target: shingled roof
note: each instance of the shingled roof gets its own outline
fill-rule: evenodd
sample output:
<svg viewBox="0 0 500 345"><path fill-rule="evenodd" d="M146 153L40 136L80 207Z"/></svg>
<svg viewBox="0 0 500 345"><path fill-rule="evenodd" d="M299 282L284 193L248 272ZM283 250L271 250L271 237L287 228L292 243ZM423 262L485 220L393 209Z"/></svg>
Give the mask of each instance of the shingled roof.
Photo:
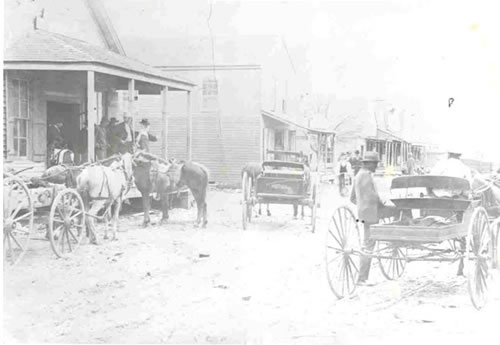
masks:
<svg viewBox="0 0 500 345"><path fill-rule="evenodd" d="M43 30L35 30L6 47L4 54L4 61L7 65L9 62L16 63L63 63L67 64L76 63L87 63L96 64L118 68L177 82L184 83L193 87L193 83L185 79L165 73L158 69L134 59L115 53L107 49L96 46L87 42Z"/></svg>

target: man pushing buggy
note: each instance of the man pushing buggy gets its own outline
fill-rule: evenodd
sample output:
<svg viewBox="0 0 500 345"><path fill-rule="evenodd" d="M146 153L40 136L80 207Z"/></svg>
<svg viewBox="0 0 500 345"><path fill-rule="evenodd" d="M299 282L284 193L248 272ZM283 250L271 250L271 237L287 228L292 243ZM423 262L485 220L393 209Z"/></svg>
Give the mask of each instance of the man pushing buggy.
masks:
<svg viewBox="0 0 500 345"><path fill-rule="evenodd" d="M377 152L366 152L361 162L361 168L355 177L350 199L353 204L357 205L358 215L358 221L362 223L364 228L363 245L364 249L369 252L373 251L375 245L375 241L370 239L370 226L378 223L380 219L396 216L397 211L395 207L386 205L380 197L376 187L373 175L377 167L379 161ZM371 257L367 256L361 257L358 285L363 285L367 282L369 275L371 263Z"/></svg>

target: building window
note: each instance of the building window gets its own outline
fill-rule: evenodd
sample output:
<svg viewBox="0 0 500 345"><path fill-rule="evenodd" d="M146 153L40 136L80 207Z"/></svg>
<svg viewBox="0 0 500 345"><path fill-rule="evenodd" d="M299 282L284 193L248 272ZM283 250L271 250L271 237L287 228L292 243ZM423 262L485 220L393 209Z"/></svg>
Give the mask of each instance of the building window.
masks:
<svg viewBox="0 0 500 345"><path fill-rule="evenodd" d="M208 77L203 80L203 84L202 97L203 95L202 107L204 111L213 111L218 110L218 80L214 77Z"/></svg>
<svg viewBox="0 0 500 345"><path fill-rule="evenodd" d="M29 85L27 81L19 80L14 79L13 82L13 93L12 97L13 107L13 112L11 115L13 119L13 151L15 156L20 157L28 157L28 151L29 125L30 118L29 109Z"/></svg>
<svg viewBox="0 0 500 345"><path fill-rule="evenodd" d="M285 114L287 113L287 107L286 100L284 99L282 99L282 113Z"/></svg>

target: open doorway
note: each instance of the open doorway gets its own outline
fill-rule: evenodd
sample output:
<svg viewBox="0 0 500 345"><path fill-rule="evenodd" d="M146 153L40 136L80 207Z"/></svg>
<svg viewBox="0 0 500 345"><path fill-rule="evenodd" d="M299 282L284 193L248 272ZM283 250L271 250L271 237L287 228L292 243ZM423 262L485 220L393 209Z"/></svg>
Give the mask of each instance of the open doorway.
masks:
<svg viewBox="0 0 500 345"><path fill-rule="evenodd" d="M47 130L49 130L49 126L59 122L63 124L61 131L62 136L67 144L67 148L74 152L76 163L82 162L84 158L83 157L87 151L86 138L82 138L81 129L83 128L85 121L84 114L80 114L80 104L49 101L47 103Z"/></svg>

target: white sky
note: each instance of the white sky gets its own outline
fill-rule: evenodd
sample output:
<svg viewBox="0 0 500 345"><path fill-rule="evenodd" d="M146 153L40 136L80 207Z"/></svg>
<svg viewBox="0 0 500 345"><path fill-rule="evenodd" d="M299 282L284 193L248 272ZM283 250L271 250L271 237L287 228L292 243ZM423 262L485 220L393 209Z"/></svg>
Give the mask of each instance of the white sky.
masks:
<svg viewBox="0 0 500 345"><path fill-rule="evenodd" d="M298 1L226 1L213 1L211 25L215 37L231 36L236 38L257 35L282 35L286 41L300 77L309 81L314 93L333 94L338 98L362 97L368 99L383 98L401 107L416 110L438 143L464 145L464 149L482 151L488 158L500 161L500 156L495 139L500 127L500 26L498 1ZM208 34L207 20L209 9L209 0L106 0L105 4L120 37L124 39L132 36L149 38L184 37L189 45L189 37ZM447 106L448 97L455 97L455 102L450 110ZM203 49L210 49L207 41Z"/></svg>

